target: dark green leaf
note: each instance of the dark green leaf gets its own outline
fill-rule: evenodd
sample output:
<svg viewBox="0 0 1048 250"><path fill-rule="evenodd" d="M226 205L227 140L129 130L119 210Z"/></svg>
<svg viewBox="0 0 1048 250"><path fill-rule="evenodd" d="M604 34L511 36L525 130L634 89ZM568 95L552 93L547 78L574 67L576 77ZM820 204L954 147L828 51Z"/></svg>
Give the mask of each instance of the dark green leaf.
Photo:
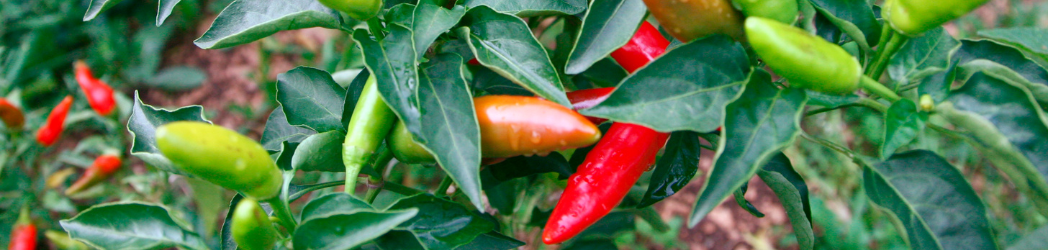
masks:
<svg viewBox="0 0 1048 250"><path fill-rule="evenodd" d="M610 53L626 44L631 38L648 11L642 0L593 0L583 20L581 29L572 49L564 73L573 75L581 73L597 62L607 57Z"/></svg>
<svg viewBox="0 0 1048 250"><path fill-rule="evenodd" d="M426 250L410 231L396 230L392 230L386 234L377 239L376 238L376 243L381 249L388 250Z"/></svg>
<svg viewBox="0 0 1048 250"><path fill-rule="evenodd" d="M871 201L894 214L905 229L911 249L997 249L983 203L959 170L937 155L928 151L909 151L892 156L888 161L872 166L864 167L863 176L864 188Z"/></svg>
<svg viewBox="0 0 1048 250"><path fill-rule="evenodd" d="M747 200L746 200L744 196L748 189L748 184L743 184L740 188L733 192L733 197L737 204L742 208L755 217L762 218L766 215L761 212L751 203Z"/></svg>
<svg viewBox="0 0 1048 250"><path fill-rule="evenodd" d="M437 161L455 182L460 190L467 195L478 209L483 210L481 195L481 183L479 175L481 153L480 144L480 131L473 105L472 98L462 74L462 60L458 55L447 53L436 56L423 66L423 73L419 83L417 97L421 116L420 120L424 125L416 138L427 150L433 154Z"/></svg>
<svg viewBox="0 0 1048 250"><path fill-rule="evenodd" d="M461 205L453 202L437 198L428 194L419 194L398 201L388 209L401 209L418 208L419 214L410 220L400 225L397 229L405 229L411 232L418 239L420 243L428 249L450 249L467 244L479 235L492 231L496 225Z"/></svg>
<svg viewBox="0 0 1048 250"><path fill-rule="evenodd" d="M375 209L366 202L343 192L333 193L316 198L312 200L302 209L301 216L301 221L306 221L318 218L327 217L336 214L350 214L358 210L371 211Z"/></svg>
<svg viewBox="0 0 1048 250"><path fill-rule="evenodd" d="M364 54L365 63L375 78L378 85L378 89L384 100L397 115L400 120L404 122L409 131L418 136L420 129L420 115L416 96L416 90L420 80L415 48L413 44L412 32L408 28L398 25L392 24L387 26L390 32L382 41L374 41L366 30L359 29L354 32L353 38L360 46Z"/></svg>
<svg viewBox="0 0 1048 250"><path fill-rule="evenodd" d="M726 114L730 114L725 118L722 137L718 143L718 148L713 164L689 220L689 226L694 226L705 217L707 213L727 198L730 194L743 185L777 152L791 143L800 132L799 121L808 98L803 90L794 88L778 89L771 83L769 75L763 71L755 71L751 76L751 80L739 98L727 106Z"/></svg>
<svg viewBox="0 0 1048 250"><path fill-rule="evenodd" d="M421 58L438 36L446 32L457 24L466 12L465 8L457 5L451 9L447 9L443 7L431 4L419 4L414 10L412 25L413 36L417 58Z"/></svg>
<svg viewBox="0 0 1048 250"><path fill-rule="evenodd" d="M668 142L665 147L663 155L659 159L651 176L648 188L638 206L643 207L652 205L674 194L687 185L697 172L701 150L701 142L697 132L685 131L678 131L671 134Z"/></svg>
<svg viewBox="0 0 1048 250"><path fill-rule="evenodd" d="M899 148L908 144L917 137L924 128L924 124L927 119L927 114L919 112L917 105L914 102L907 99L903 99L893 103L885 114L885 120L884 141L881 146L880 153L882 159L885 159L893 154Z"/></svg>
<svg viewBox="0 0 1048 250"><path fill-rule="evenodd" d="M295 249L352 249L379 237L401 224L415 217L419 210L411 208L401 210L381 211L354 211L343 213L338 213L323 217L314 218L303 222L294 232L293 241Z"/></svg>
<svg viewBox="0 0 1048 250"><path fill-rule="evenodd" d="M367 80L370 76L370 72L366 70L362 70L356 77L351 80L347 86L345 95L346 97L343 106L343 112L341 120L344 127L348 127L353 112L363 90Z"/></svg>
<svg viewBox="0 0 1048 250"><path fill-rule="evenodd" d="M479 235L472 242L455 249L462 250L502 250L517 249L517 248L525 245L525 243L514 238L493 231L488 233Z"/></svg>
<svg viewBox="0 0 1048 250"><path fill-rule="evenodd" d="M90 21L97 17L100 13L111 8L121 2L121 0L91 0L89 4L88 9L82 21Z"/></svg>
<svg viewBox="0 0 1048 250"><path fill-rule="evenodd" d="M509 95L534 96L530 91L526 89L486 67L470 67L474 68L471 86L476 90L482 91L489 94Z"/></svg>
<svg viewBox="0 0 1048 250"><path fill-rule="evenodd" d="M613 239L621 233L636 230L635 214L630 212L622 211L614 211L601 219L573 238L577 240L594 239Z"/></svg>
<svg viewBox="0 0 1048 250"><path fill-rule="evenodd" d="M541 97L558 103L567 107L571 106L565 95L559 76L543 46L538 42L525 22L517 17L496 12L490 8L483 6L470 9L463 19L463 23L466 27L458 30L459 37L467 40L478 62Z"/></svg>
<svg viewBox="0 0 1048 250"><path fill-rule="evenodd" d="M1048 226L1043 226L1038 229L1034 231L1023 237L1023 238L1007 247L1007 250L1033 250L1048 249L1048 241L1043 240L1048 238Z"/></svg>
<svg viewBox="0 0 1048 250"><path fill-rule="evenodd" d="M197 88L205 81L207 77L206 73L199 69L194 67L184 66L177 66L175 67L165 68L149 79L145 81L145 85L152 88L157 88L169 91L185 91Z"/></svg>
<svg viewBox="0 0 1048 250"><path fill-rule="evenodd" d="M619 249L616 245L613 240L607 239L597 239L595 240L586 240L575 242L568 246L562 249L565 250L615 250Z"/></svg>
<svg viewBox="0 0 1048 250"><path fill-rule="evenodd" d="M528 17L546 15L574 15L585 11L587 2L584 0L556 0L552 1L546 0L517 0L513 1L495 0L463 0L463 4L470 8L475 8L482 5L488 6L496 11L513 14L523 17Z"/></svg>
<svg viewBox="0 0 1048 250"><path fill-rule="evenodd" d="M950 54L961 44L942 28L940 27L925 33L921 36L912 38L907 41L892 58L888 67L888 72L892 79L896 81L896 84L905 85L911 82L918 81L933 74L945 71L950 65Z"/></svg>
<svg viewBox="0 0 1048 250"><path fill-rule="evenodd" d="M582 75L599 86L604 87L614 87L630 74L620 65L611 58L604 58L595 63L582 73Z"/></svg>
<svg viewBox="0 0 1048 250"><path fill-rule="evenodd" d="M871 5L865 0L812 0L811 2L819 13L825 17L847 35L857 42L862 50L869 51L872 46L878 43L880 36L882 26L875 16Z"/></svg>
<svg viewBox="0 0 1048 250"><path fill-rule="evenodd" d="M705 132L712 131L721 126L725 115L724 108L727 103L737 97L741 88L746 82L746 71L749 65L746 53L740 45L725 36L712 36L690 42L682 46L669 50L665 54L634 73L623 81L607 99L596 106L582 111L583 114L607 118L614 121L638 124L660 131L688 130Z"/></svg>
<svg viewBox="0 0 1048 250"><path fill-rule="evenodd" d="M810 99L810 105L814 105L821 106L828 108L836 108L844 106L853 104L859 101L862 98L854 94L840 95L827 94L815 91L807 90L806 92Z"/></svg>
<svg viewBox="0 0 1048 250"><path fill-rule="evenodd" d="M809 200L809 193L807 185L802 178L793 168L789 158L784 153L779 153L769 160L769 161L758 174L762 181L768 185L780 200L789 218L800 249L813 249L815 242L815 235L813 231L811 206Z"/></svg>
<svg viewBox="0 0 1048 250"><path fill-rule="evenodd" d="M319 1L311 0L286 0L280 1L258 0L236 0L227 6L218 16L207 31L199 38L195 40L194 44L203 49L214 49L225 48L248 43L274 34L280 31L300 29L314 27L322 27L332 29L337 29L341 26L342 20L337 12L322 5Z"/></svg>
<svg viewBox="0 0 1048 250"><path fill-rule="evenodd" d="M158 26L162 25L167 18L171 15L175 7L182 0L159 0L159 6L157 15L156 20L156 25Z"/></svg>
<svg viewBox="0 0 1048 250"><path fill-rule="evenodd" d="M298 67L277 76L277 99L286 116L288 123L297 126L304 126L318 132L339 131L345 131L342 120L346 90L340 87L327 72L318 69L306 67Z"/></svg>
<svg viewBox="0 0 1048 250"><path fill-rule="evenodd" d="M270 152L275 152L281 150L281 143L286 141L295 142L301 142L311 135L315 134L316 132L310 129L291 125L288 122L282 108L275 108L268 118L260 141L266 150Z"/></svg>
<svg viewBox="0 0 1048 250"><path fill-rule="evenodd" d="M1014 27L1012 28L1000 28L996 29L979 31L978 35L990 38L1003 43L1007 43L1038 55L1042 58L1048 60L1048 33L1041 27Z"/></svg>
<svg viewBox="0 0 1048 250"><path fill-rule="evenodd" d="M135 103L132 109L132 113L127 124L127 128L132 137L131 154L137 157L149 165L164 171L181 175L188 175L173 166L171 162L159 152L156 143L155 132L156 128L164 124L177 121L195 121L211 123L203 117L203 108L197 105L185 107L174 110L158 109L146 104L142 103L137 92L135 93Z"/></svg>
<svg viewBox="0 0 1048 250"><path fill-rule="evenodd" d="M95 206L82 212L73 218L60 221L63 229L69 233L70 237L84 242L95 248L104 249L145 249L179 247L190 249L209 249L198 235L186 229L185 222L174 219L166 208L150 204L132 203L112 203Z"/></svg>
<svg viewBox="0 0 1048 250"><path fill-rule="evenodd" d="M1048 107L1048 70L1046 70L1036 63L1023 55L1018 49L986 40L982 41L974 41L964 40L959 50L955 52L954 56L957 61L956 65L965 65L975 60L982 59L988 60L1004 66L1019 74L1031 84L1024 84L1033 94L1042 107ZM952 77L951 79L943 85L950 86L946 83L952 83ZM957 75L958 78L967 78L967 76ZM973 74L971 70L966 75Z"/></svg>
<svg viewBox="0 0 1048 250"><path fill-rule="evenodd" d="M295 149L291 161L292 168L297 170L308 171L343 172L346 170L342 160L342 144L345 139L345 132L337 131L330 131L311 135L300 143Z"/></svg>
<svg viewBox="0 0 1048 250"><path fill-rule="evenodd" d="M558 173L561 179L565 179L574 172L563 156L557 152L553 152L546 156L518 156L507 159L502 162L488 166L481 173L483 181L485 187L489 185L498 185L502 182L518 178L530 176L538 174L554 172Z"/></svg>

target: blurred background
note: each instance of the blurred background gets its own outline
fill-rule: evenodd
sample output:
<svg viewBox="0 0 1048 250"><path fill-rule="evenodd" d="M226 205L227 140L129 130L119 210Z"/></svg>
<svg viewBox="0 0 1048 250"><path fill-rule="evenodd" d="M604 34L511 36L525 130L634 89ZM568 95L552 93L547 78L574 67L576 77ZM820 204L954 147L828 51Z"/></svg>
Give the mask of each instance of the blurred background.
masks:
<svg viewBox="0 0 1048 250"><path fill-rule="evenodd" d="M85 23L90 0L3 0L0 4L0 96L20 99L31 120L26 124L39 124L42 116L64 96L74 94L73 61L82 60L117 91L122 117L126 117L137 92L143 103L161 107L204 106L207 119L257 139L261 136L267 118L275 106L275 85L277 75L298 66L310 66L333 72L350 69L335 77L351 78L363 66L358 49L344 32L319 28L282 32L253 43L227 49L203 50L192 43L205 32L221 9L233 0L182 0L161 27L156 26L157 1L122 1ZM714 152L703 151L699 175L680 193L654 206L671 225L669 233L659 233L641 220L635 221L638 231L611 235L623 249L786 249L797 247L785 214L771 190L755 177L746 196L765 216L759 219L729 200L722 204L694 229L683 226L703 182L703 171L710 169ZM836 152L805 140L799 140L786 151L798 171L808 182L819 249L905 249L904 239L883 212L874 209L862 190L860 168ZM203 230L198 233L213 240L232 193L198 181L160 173L145 166L139 159L125 155L131 170L121 172L118 179L82 197L65 197L57 187L30 194L46 208L36 210L34 217L44 222L44 229L58 229L57 220L71 217L84 208L105 201L128 200L153 201L169 205ZM917 143L942 153L965 173L988 206L991 225L1004 247L1047 223L1047 219L1035 213L1031 202L1015 191L1008 180L970 146L927 129ZM127 150L131 138L123 124L91 117L85 102L76 104L67 124L75 124L60 140L56 150L41 152L36 168L0 167L0 208L14 207L27 199L24 187L33 186L31 176L53 176L67 166L89 166L91 158L82 153L102 147ZM957 38L976 38L977 29L1038 26L1048 28L1048 0L994 0L973 13L948 25L947 30ZM853 147L859 152L875 156L882 124L881 116L862 109L845 109L807 117L803 122L805 130ZM440 180L439 169L398 167L389 179L414 187L435 188ZM555 46L555 34L552 21L528 20L545 45ZM5 242L18 212L0 209L0 242ZM301 183L340 179L340 174L312 172L299 175ZM536 235L522 234L517 239L535 239ZM529 250L541 244L529 241ZM852 133L874 135L869 139Z"/></svg>

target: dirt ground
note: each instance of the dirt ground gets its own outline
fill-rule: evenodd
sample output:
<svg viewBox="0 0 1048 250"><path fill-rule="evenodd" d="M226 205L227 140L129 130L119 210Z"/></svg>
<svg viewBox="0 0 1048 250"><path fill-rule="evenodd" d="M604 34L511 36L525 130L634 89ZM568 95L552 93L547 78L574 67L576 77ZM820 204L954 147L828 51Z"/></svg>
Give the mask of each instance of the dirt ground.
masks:
<svg viewBox="0 0 1048 250"><path fill-rule="evenodd" d="M258 72L260 58L258 42L222 50L203 50L193 45L192 40L204 33L213 20L203 20L196 30L173 40L164 56L165 66L188 65L204 69L209 77L201 87L190 91L178 93L144 89L140 90L144 102L155 106L174 107L200 104L210 111L205 115L217 124L232 128L244 126L250 127L251 134L255 139L261 136L266 116L258 115L258 119L250 120L231 107L249 107L260 114L269 114L265 104L266 94L253 72ZM695 228L682 230L678 237L691 249L786 249L778 244L783 236L792 233L785 213L772 191L755 177L750 183L750 189L746 196L759 210L767 215L763 218L757 218L745 211L729 199L716 208ZM657 209L666 221L676 216L686 221L704 179L700 175L678 194L656 205ZM316 28L278 33L275 37L281 43L295 43L306 48L313 48L338 32ZM995 0L975 12L984 22L993 23L1001 13L1010 10L1007 0ZM288 55L277 55L272 58L270 73L265 79L274 80L277 74L289 70L295 66L292 62L296 60ZM713 152L704 150L700 165L702 171L707 172L711 166ZM1046 0L1023 0L1027 3L1042 2ZM956 34L956 27L949 25L950 32ZM787 230L771 230L777 227Z"/></svg>

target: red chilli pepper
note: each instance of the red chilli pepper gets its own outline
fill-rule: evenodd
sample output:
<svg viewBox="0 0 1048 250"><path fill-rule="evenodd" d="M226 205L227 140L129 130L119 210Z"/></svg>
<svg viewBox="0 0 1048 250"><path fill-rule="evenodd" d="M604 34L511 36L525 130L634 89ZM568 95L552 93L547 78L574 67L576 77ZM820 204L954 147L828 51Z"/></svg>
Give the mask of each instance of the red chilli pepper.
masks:
<svg viewBox="0 0 1048 250"><path fill-rule="evenodd" d="M98 113L103 116L109 115L113 111L116 106L113 89L107 84L101 80L94 77L90 68L82 61L78 61L74 64L74 68L76 79L88 100L89 105Z"/></svg>
<svg viewBox="0 0 1048 250"><path fill-rule="evenodd" d="M573 91L566 93L569 100L572 103L575 110L586 109L595 106L606 99L614 89L613 87L607 87L605 88L599 88L579 90ZM597 126L608 119L603 118L586 116L584 117Z"/></svg>
<svg viewBox="0 0 1048 250"><path fill-rule="evenodd" d="M65 191L65 195L70 195L75 194L93 186L107 179L120 169L122 161L118 155L109 154L105 154L96 158L92 165L87 169L81 177Z"/></svg>
<svg viewBox="0 0 1048 250"><path fill-rule="evenodd" d="M48 116L44 124L36 133L36 139L39 144L46 146L51 146L57 141L64 129L64 123L67 115L71 107L73 100L72 96L66 96L52 111Z"/></svg>
<svg viewBox="0 0 1048 250"><path fill-rule="evenodd" d="M37 228L32 222L29 216L27 207L24 207L19 218L10 234L10 242L8 246L8 250L35 250L38 242Z"/></svg>
<svg viewBox="0 0 1048 250"><path fill-rule="evenodd" d="M16 106L9 102L4 98L0 98L0 120L3 120L8 129L15 130L20 130L24 125L25 120L24 113Z"/></svg>
<svg viewBox="0 0 1048 250"><path fill-rule="evenodd" d="M655 157L667 141L669 134L659 132L643 126L625 123L614 123L600 141L595 145L577 171L568 180L567 186L544 229L543 240L545 244L557 244L570 239L608 214L614 207L620 203L640 176L644 172L654 163ZM645 22L626 45L612 53L612 57L631 73L645 65L664 52L669 43L653 26Z"/></svg>

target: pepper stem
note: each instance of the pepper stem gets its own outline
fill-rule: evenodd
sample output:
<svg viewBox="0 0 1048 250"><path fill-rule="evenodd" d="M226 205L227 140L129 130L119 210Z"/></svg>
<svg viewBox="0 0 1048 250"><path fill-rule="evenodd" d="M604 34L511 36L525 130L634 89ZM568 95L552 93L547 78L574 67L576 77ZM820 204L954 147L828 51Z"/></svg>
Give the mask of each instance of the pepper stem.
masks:
<svg viewBox="0 0 1048 250"><path fill-rule="evenodd" d="M270 205L273 210L273 214L278 218L279 218L278 223L282 225L289 232L294 232L297 226L297 223L291 213L287 203L280 198L280 196L276 196L265 201L270 204Z"/></svg>
<svg viewBox="0 0 1048 250"><path fill-rule="evenodd" d="M353 164L346 166L345 179L344 192L351 195L355 193L355 190L359 173L364 164Z"/></svg>
<svg viewBox="0 0 1048 250"><path fill-rule="evenodd" d="M371 176L369 179L368 192L366 193L365 200L370 204L374 202L381 190L384 179L384 175L385 171L393 157L392 151L381 147L375 161L371 164L373 168L377 172L378 176Z"/></svg>
<svg viewBox="0 0 1048 250"><path fill-rule="evenodd" d="M442 180L440 184L434 194L438 196L446 196L448 190L453 181L450 177L451 176L445 176Z"/></svg>
<svg viewBox="0 0 1048 250"><path fill-rule="evenodd" d="M891 32L890 37L883 46L878 48L878 52L873 62L872 67L867 68L867 75L874 79L879 79L885 70L892 56L908 41L908 37L899 33L893 29L890 29Z"/></svg>
<svg viewBox="0 0 1048 250"><path fill-rule="evenodd" d="M863 76L861 79L860 84L863 89L868 92L889 100L891 102L899 101L902 98L895 93L895 92L889 89L882 84L867 76Z"/></svg>
<svg viewBox="0 0 1048 250"><path fill-rule="evenodd" d="M384 39L385 35L382 31L383 27L378 17L377 16L371 18L366 21L369 29L373 36L375 36L376 40L377 41L381 41Z"/></svg>

